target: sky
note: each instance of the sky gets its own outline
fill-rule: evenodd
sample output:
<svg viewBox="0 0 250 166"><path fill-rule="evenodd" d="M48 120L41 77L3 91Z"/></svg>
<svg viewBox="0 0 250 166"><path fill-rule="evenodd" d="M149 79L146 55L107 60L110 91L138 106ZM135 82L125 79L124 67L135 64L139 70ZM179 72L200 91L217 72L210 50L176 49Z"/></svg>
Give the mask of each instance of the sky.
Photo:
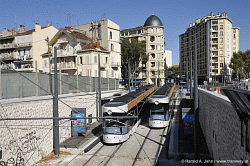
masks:
<svg viewBox="0 0 250 166"><path fill-rule="evenodd" d="M171 50L173 55L172 60L174 65L179 64L179 35L185 32L191 22L195 22L196 19L209 15L212 11L215 14L226 12L228 17L234 22L233 27L240 27L240 50L245 51L250 48L250 15L249 11L250 5L250 0L211 0L207 1L197 0L120 0L105 0L101 1L91 0L0 0L0 32L5 28L10 29L24 25L27 30L34 29L36 22L45 27L48 22L58 28L68 26L74 26L89 23L103 18L108 19L116 23L120 26L120 30L140 26L145 22L147 18L153 14L160 18L164 26L165 42L166 43L165 48Z"/></svg>

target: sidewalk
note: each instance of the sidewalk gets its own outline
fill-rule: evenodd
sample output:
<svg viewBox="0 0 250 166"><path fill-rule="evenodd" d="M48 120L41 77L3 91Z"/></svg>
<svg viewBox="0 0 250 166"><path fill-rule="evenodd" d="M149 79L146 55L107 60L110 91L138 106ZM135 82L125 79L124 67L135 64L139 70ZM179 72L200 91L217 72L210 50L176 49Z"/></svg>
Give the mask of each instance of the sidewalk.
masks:
<svg viewBox="0 0 250 166"><path fill-rule="evenodd" d="M60 144L60 154L59 156L55 156L53 152L52 152L47 156L35 164L33 165L38 166L47 166L66 165L77 156L87 152L97 144L101 141L102 134L102 124L99 122L94 122L89 128L84 136L83 135L76 137L77 138L72 137L66 140Z"/></svg>

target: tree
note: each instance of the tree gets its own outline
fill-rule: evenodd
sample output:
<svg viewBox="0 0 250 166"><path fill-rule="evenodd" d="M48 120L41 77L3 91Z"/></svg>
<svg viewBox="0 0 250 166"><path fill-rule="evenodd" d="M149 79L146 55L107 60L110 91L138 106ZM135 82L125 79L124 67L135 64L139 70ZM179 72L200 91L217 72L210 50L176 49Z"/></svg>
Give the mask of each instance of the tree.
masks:
<svg viewBox="0 0 250 166"><path fill-rule="evenodd" d="M229 66L234 72L234 76L235 74L238 78L239 75L239 79L246 77L245 76L245 71L248 70L249 70L250 64L250 54L248 54L249 51L244 52L240 51L236 52L238 53L234 52L233 54L233 58L232 56L231 61L229 64ZM245 68L245 66L248 66L248 68ZM237 74L238 72L238 75Z"/></svg>
<svg viewBox="0 0 250 166"><path fill-rule="evenodd" d="M130 65L130 74L135 73L135 66L139 66L139 63L146 64L148 60L148 56L146 53L146 46L144 42L141 42L134 38L130 39L127 38L123 40L121 44L121 54L122 70L122 74L124 79L125 77L125 81L128 83L127 81L129 68L129 63Z"/></svg>

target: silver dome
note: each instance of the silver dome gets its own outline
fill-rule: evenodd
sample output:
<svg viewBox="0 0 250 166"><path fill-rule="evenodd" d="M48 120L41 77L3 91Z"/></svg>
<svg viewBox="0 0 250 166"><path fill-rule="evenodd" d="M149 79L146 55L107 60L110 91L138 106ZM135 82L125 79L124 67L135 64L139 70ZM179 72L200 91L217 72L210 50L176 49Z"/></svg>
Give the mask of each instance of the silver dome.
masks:
<svg viewBox="0 0 250 166"><path fill-rule="evenodd" d="M149 26L163 26L162 22L161 21L157 16L153 15L149 16L151 17L148 17L144 24L144 27Z"/></svg>

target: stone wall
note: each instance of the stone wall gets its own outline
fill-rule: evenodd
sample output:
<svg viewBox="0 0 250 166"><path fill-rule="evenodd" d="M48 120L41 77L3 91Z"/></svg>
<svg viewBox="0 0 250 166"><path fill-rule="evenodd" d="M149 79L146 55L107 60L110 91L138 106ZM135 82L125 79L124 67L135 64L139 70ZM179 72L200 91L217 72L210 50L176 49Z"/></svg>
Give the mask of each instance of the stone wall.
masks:
<svg viewBox="0 0 250 166"><path fill-rule="evenodd" d="M202 131L204 135L211 155L214 160L215 165L219 165L218 162L226 162L226 164L235 165L240 165L235 162L241 162L240 160L250 161L250 155L245 151L245 147L241 145L241 122L235 110L232 106L230 101L227 97L220 94L202 89L199 89L199 120L201 125ZM223 160L234 160L232 161L221 161Z"/></svg>
<svg viewBox="0 0 250 166"><path fill-rule="evenodd" d="M0 161L0 165L6 165L10 164L17 165L24 163L26 165L31 165L38 161L43 157L49 154L53 149L53 120L11 120L7 121L0 121L0 155L2 153L2 158ZM51 96L43 96L41 97L30 97L28 98L1 100L0 113L1 118L21 118L44 117L53 117L53 100ZM93 117L96 117L96 95L95 91L90 93L82 93L62 95L58 97L60 98L58 109L59 117L67 117L71 116L71 112L72 108L86 108L86 116L92 114ZM66 119L67 120L60 120L60 125L59 131L60 143L71 136L71 124L70 120ZM105 97L111 96L119 91L108 91L102 93L102 98ZM92 122L96 121L94 118ZM63 104L66 103L67 105Z"/></svg>

